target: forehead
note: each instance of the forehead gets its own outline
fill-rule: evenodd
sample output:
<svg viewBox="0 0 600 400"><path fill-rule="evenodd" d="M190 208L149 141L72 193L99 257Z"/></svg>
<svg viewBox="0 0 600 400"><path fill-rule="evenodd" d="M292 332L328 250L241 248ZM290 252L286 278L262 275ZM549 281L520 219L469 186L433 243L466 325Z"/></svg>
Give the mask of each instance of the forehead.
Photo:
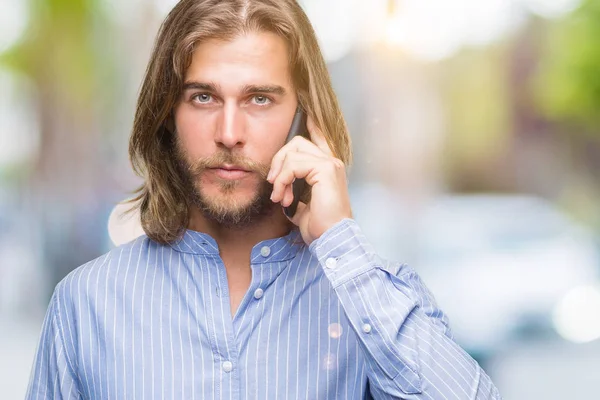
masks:
<svg viewBox="0 0 600 400"><path fill-rule="evenodd" d="M195 48L190 66L186 72L185 81L208 82L214 82L223 87L243 86L249 84L277 84L283 86L291 86L291 77L287 46L285 40L276 34L268 32L251 32L238 36L231 40L210 39L202 42Z"/></svg>

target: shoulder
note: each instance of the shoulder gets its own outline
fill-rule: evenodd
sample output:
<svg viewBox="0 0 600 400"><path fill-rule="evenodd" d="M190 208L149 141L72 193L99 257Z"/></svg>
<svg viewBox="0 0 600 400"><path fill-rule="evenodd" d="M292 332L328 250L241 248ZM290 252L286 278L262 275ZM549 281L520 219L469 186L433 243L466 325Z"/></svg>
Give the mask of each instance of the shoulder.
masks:
<svg viewBox="0 0 600 400"><path fill-rule="evenodd" d="M115 248L104 254L80 266L71 272L57 284L54 293L57 301L67 301L88 297L98 292L99 288L103 288L112 283L126 282L127 278L136 274L138 270L155 267L157 258L161 253L171 251L171 247L158 244L144 235L132 241Z"/></svg>

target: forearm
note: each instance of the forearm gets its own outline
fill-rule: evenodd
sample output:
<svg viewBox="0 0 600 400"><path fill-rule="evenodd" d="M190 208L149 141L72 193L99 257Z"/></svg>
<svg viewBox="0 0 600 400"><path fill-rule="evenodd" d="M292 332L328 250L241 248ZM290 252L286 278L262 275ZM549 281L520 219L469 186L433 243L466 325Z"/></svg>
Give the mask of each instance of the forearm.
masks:
<svg viewBox="0 0 600 400"><path fill-rule="evenodd" d="M472 358L452 340L445 316L436 306L432 296L414 271L403 265L386 263L376 255L354 221L346 220L329 230L311 249L318 257L360 342L368 364L367 368L373 395L382 398L394 397L411 399L426 398L469 399L495 399L500 397L489 378Z"/></svg>

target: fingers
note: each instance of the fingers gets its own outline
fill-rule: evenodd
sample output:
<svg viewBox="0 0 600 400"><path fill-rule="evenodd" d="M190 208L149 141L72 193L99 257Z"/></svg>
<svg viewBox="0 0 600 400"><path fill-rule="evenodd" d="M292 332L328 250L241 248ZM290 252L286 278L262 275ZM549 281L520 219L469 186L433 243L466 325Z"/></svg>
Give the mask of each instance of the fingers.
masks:
<svg viewBox="0 0 600 400"><path fill-rule="evenodd" d="M275 154L271 163L271 168L267 180L272 183L272 179L279 174L284 160L289 153L302 153L311 154L315 156L324 156L323 152L314 144L306 139L298 136L294 138Z"/></svg>
<svg viewBox="0 0 600 400"><path fill-rule="evenodd" d="M267 180L271 183L273 178L279 174L283 162L288 152L299 152L311 154L318 156L326 156L333 157L333 153L320 129L317 128L312 119L308 116L307 123L307 128L309 132L311 140L298 136L294 138L284 146L278 152L273 158Z"/></svg>
<svg viewBox="0 0 600 400"><path fill-rule="evenodd" d="M291 205L293 201L293 187L292 185L288 185L284 190L283 200L282 198L281 204L283 207L287 207Z"/></svg>
<svg viewBox="0 0 600 400"><path fill-rule="evenodd" d="M272 202L282 202L282 206L288 206L291 202L293 198L292 186L291 185L295 179L305 178L310 186L310 174L322 164L328 161L327 158L316 156L312 154L296 152L290 152L286 154L281 169L278 174L272 177L273 190L271 198Z"/></svg>

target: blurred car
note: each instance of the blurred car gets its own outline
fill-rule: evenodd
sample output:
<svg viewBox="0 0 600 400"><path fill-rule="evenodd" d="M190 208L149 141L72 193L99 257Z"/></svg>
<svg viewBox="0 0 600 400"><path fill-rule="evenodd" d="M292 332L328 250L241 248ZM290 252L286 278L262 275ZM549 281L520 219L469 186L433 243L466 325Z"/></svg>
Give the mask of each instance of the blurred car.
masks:
<svg viewBox="0 0 600 400"><path fill-rule="evenodd" d="M596 238L591 231L576 223L546 200L526 195L446 195L410 208L406 204L415 204L377 184L350 188L355 218L376 249L386 258L409 263L419 274L433 293L440 307L449 317L455 339L471 354L487 357L501 350L503 345L525 334L555 334L551 315L558 301L571 289L597 281L600 264Z"/></svg>

